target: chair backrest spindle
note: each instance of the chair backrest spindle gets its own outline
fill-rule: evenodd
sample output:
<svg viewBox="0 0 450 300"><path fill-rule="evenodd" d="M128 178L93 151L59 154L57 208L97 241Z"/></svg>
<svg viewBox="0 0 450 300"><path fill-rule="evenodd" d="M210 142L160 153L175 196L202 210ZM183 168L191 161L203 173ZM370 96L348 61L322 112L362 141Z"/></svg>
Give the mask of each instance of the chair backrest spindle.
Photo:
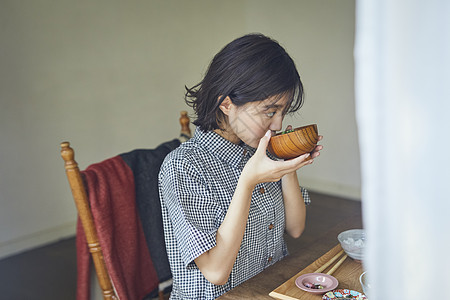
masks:
<svg viewBox="0 0 450 300"><path fill-rule="evenodd" d="M65 169L74 200L77 208L79 217L85 233L88 246L94 263L100 287L101 287L104 299L117 299L110 278L108 274L99 242L96 229L94 223L89 204L86 191L78 165L74 158L74 151L70 146L70 142L63 142L61 145L61 155L65 163Z"/></svg>

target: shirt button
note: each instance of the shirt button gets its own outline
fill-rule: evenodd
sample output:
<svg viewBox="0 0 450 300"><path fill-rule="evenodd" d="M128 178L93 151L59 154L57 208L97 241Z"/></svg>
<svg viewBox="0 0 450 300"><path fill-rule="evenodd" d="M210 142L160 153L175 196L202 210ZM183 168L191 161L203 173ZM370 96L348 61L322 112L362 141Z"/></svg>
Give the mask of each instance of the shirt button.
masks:
<svg viewBox="0 0 450 300"><path fill-rule="evenodd" d="M262 186L259 191L260 191L261 194L264 194L265 192L265 190Z"/></svg>
<svg viewBox="0 0 450 300"><path fill-rule="evenodd" d="M274 226L273 224L270 224L268 227L269 230L272 230Z"/></svg>
<svg viewBox="0 0 450 300"><path fill-rule="evenodd" d="M243 155L245 156L247 154L247 150L245 149L244 148Z"/></svg>
<svg viewBox="0 0 450 300"><path fill-rule="evenodd" d="M268 258L268 262L271 262L273 258L271 256L269 257Z"/></svg>

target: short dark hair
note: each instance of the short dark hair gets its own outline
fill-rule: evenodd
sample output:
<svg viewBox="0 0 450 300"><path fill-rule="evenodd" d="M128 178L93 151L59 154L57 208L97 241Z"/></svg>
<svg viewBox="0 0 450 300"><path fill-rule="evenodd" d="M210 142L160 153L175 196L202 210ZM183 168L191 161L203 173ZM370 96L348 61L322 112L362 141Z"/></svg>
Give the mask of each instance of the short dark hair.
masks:
<svg viewBox="0 0 450 300"><path fill-rule="evenodd" d="M261 34L249 34L234 40L225 46L212 60L202 81L191 88L186 87L185 101L188 105L192 106L198 118L193 123L204 131L219 129L219 121L224 117L219 107L223 100L228 96L235 105L240 106L252 101L261 101L274 96L280 97L288 96L290 102L285 113L297 111L303 105L303 86L294 62L278 42Z"/></svg>

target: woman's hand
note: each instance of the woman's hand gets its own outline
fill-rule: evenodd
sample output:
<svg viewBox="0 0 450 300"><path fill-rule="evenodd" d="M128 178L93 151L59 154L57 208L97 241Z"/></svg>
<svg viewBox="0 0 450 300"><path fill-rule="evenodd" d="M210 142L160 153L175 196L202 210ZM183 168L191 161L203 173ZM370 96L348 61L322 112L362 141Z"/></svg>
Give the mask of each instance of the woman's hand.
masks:
<svg viewBox="0 0 450 300"><path fill-rule="evenodd" d="M280 180L285 175L293 172L304 166L312 163L313 159L308 159L311 155L308 153L293 159L284 161L275 161L269 158L266 154L267 146L271 137L271 132L269 129L261 140L255 153L246 164L241 175L241 180L244 180L253 186L259 183L266 182L274 182ZM311 157L313 158L318 156L322 146L316 146L316 149L312 153Z"/></svg>

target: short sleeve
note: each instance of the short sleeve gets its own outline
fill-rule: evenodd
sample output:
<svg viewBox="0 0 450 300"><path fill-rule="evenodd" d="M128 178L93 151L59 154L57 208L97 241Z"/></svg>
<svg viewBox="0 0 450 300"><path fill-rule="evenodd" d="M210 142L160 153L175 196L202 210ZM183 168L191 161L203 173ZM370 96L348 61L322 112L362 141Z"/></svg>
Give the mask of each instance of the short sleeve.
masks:
<svg viewBox="0 0 450 300"><path fill-rule="evenodd" d="M191 163L186 159L180 159L172 158L164 162L160 172L160 192L162 204L166 207L168 215L172 224L174 235L178 245L181 257L187 268L196 267L193 260L216 245L216 233L221 220L225 213L221 207L213 197L198 167Z"/></svg>
<svg viewBox="0 0 450 300"><path fill-rule="evenodd" d="M301 190L302 196L304 200L305 205L309 205L311 204L311 200L309 194L309 193L305 188L301 187Z"/></svg>

